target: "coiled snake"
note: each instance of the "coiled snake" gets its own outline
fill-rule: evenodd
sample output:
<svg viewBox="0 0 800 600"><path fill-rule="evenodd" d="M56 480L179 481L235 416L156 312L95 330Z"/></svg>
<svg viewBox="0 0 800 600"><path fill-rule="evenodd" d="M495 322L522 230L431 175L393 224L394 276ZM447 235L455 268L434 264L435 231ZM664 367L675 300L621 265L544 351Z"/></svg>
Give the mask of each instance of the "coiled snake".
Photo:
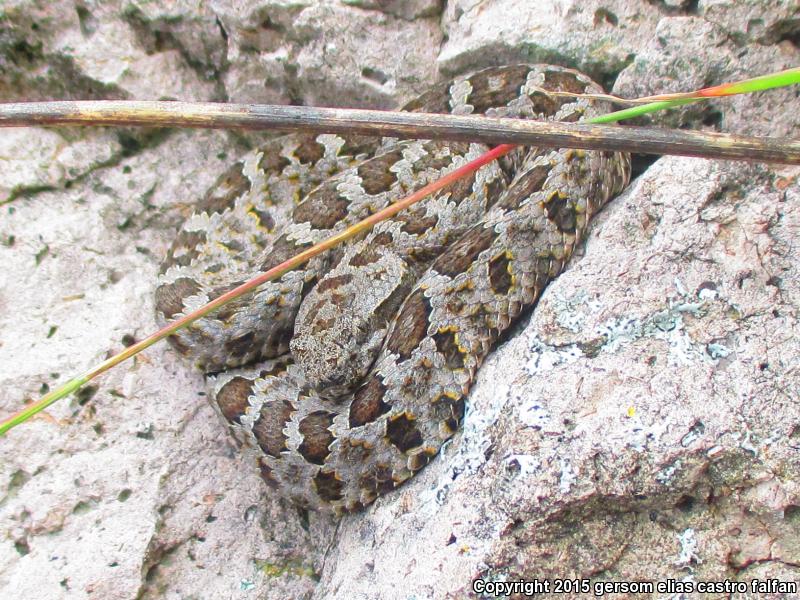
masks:
<svg viewBox="0 0 800 600"><path fill-rule="evenodd" d="M342 247L318 257L171 337L172 345L207 373L217 406L240 442L255 454L265 482L302 507L342 512L360 509L422 469L456 431L464 415L464 400L477 369L497 338L564 268L593 215L628 183L630 157L612 152L521 148L502 159ZM295 134L269 142L229 169L211 188L182 227L162 265L156 296L159 319L171 319L194 309L283 260L410 193L486 151L480 144ZM599 86L577 71L546 65L516 65L489 69L437 85L406 106L405 110L575 121L602 112L595 103L547 92L601 93Z"/></svg>

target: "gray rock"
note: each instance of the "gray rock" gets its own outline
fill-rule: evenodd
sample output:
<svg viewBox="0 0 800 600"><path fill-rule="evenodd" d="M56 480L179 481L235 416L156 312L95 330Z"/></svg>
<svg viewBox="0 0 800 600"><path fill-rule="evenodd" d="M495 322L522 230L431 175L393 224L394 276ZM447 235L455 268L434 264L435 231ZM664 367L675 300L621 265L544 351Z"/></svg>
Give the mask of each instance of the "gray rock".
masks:
<svg viewBox="0 0 800 600"><path fill-rule="evenodd" d="M632 60L640 48L649 41L663 13L656 2L628 2L624 0L569 2L550 0L535 2L521 2L514 0L499 0L481 3L468 0L457 0L447 3L442 24L447 38L438 57L440 69L446 73L454 73L478 66L519 62L555 62L579 68L600 81L616 74Z"/></svg>
<svg viewBox="0 0 800 600"><path fill-rule="evenodd" d="M231 101L296 103L318 105L340 105L390 108L398 104L398 98L410 97L435 77L436 50L442 38L435 18L423 18L407 21L381 12L344 6L336 2L305 2L266 1L244 4L218 2L216 6L220 21L229 39L228 59L231 64L224 77Z"/></svg>
<svg viewBox="0 0 800 600"><path fill-rule="evenodd" d="M717 20L694 16L664 18L658 24L653 38L643 47L631 64L620 73L613 90L614 94L624 97L635 97L697 89L728 81L734 81L793 67L796 63L797 47L785 39L771 44L751 43L744 45L730 41L740 39L731 28L733 19ZM784 107L796 98L796 90L785 88L768 92L717 99L653 115L651 120L658 124L674 127L695 123L714 126L725 132L755 135L794 136L800 123L799 111L786 111ZM795 12L800 19L800 8Z"/></svg>
<svg viewBox="0 0 800 600"><path fill-rule="evenodd" d="M663 157L644 172L598 219L582 258L546 292L531 319L489 357L470 396L465 428L420 475L364 512L335 522L314 513L306 518L267 491L203 398L203 381L162 344L103 376L89 391L62 402L0 440L0 589L4 598L459 598L471 596L474 578L498 581L591 577L599 581L799 580L800 551L798 281L796 247L800 200L799 169ZM797 7L794 2L533 3L508 0L440 3L267 1L48 3L19 0L0 7L0 96L3 100L59 98L170 98L389 107L407 99L441 76L503 62L550 60L586 69L620 94L649 94L710 85L798 64ZM260 136L218 132L22 129L0 135L0 371L5 415L154 330L152 292L157 266L179 223L218 174ZM797 136L796 89L723 100L656 118L656 122L758 134Z"/></svg>
<svg viewBox="0 0 800 600"><path fill-rule="evenodd" d="M344 4L370 10L376 10L408 20L412 20L424 17L429 17L441 14L441 3L437 0L343 0Z"/></svg>

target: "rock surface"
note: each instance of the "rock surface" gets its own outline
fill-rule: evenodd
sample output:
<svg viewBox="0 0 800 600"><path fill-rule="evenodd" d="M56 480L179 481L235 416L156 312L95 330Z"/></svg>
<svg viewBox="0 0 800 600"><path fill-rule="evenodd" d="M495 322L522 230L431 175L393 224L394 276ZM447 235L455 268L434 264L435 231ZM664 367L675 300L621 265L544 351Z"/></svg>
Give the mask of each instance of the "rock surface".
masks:
<svg viewBox="0 0 800 600"><path fill-rule="evenodd" d="M0 440L0 596L12 598L472 598L472 582L592 577L593 582L800 580L800 347L797 237L800 226L800 168L662 158L651 164L599 218L582 257L547 291L535 312L484 364L470 398L464 430L423 473L364 512L336 522L314 514L305 517L269 493L232 444L203 396L202 378L159 345ZM699 87L800 64L800 11L790 0L608 1L319 1L88 2L16 0L0 6L0 99L163 98L389 107L406 100L438 78L497 63L551 61L584 69L619 94L640 95ZM229 162L246 151L260 136L215 132L89 129L5 130L0 138L0 404L4 415L154 330L152 292L157 266L180 220ZM797 89L787 89L709 103L654 117L660 124L798 137Z"/></svg>

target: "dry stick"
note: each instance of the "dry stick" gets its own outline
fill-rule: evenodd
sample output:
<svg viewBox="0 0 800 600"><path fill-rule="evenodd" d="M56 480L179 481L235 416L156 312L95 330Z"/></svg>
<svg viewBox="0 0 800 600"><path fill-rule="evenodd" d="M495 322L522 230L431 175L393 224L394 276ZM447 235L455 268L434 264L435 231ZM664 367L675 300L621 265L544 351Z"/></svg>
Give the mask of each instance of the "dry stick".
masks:
<svg viewBox="0 0 800 600"><path fill-rule="evenodd" d="M391 136L403 138L456 140L500 144L595 149L793 164L800 164L800 141L783 138L763 138L706 132L642 127L598 125L470 116L367 110L262 105L139 101L65 101L53 102L0 104L0 126L64 125L167 126L205 128L238 128L252 130L300 131Z"/></svg>

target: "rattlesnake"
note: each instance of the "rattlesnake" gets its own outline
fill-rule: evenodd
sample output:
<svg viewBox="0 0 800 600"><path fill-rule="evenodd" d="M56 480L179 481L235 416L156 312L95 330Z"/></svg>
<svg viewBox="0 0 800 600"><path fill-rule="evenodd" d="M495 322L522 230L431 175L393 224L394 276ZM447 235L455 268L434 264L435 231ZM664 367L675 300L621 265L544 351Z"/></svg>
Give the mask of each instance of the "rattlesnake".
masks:
<svg viewBox="0 0 800 600"><path fill-rule="evenodd" d="M425 466L461 424L465 397L478 367L498 337L563 269L593 214L628 183L630 157L611 152L522 148L357 239L317 258L171 337L172 345L206 372L217 407L242 445L255 453L264 481L300 506L340 512L360 509ZM166 321L187 312L485 152L485 145L316 135L294 135L270 141L229 169L212 187L183 226L162 265L156 295L159 318ZM549 65L517 65L489 68L436 86L406 106L405 110L573 120L600 113L600 107L584 99L551 95L546 92L597 93L603 91L582 73Z"/></svg>

